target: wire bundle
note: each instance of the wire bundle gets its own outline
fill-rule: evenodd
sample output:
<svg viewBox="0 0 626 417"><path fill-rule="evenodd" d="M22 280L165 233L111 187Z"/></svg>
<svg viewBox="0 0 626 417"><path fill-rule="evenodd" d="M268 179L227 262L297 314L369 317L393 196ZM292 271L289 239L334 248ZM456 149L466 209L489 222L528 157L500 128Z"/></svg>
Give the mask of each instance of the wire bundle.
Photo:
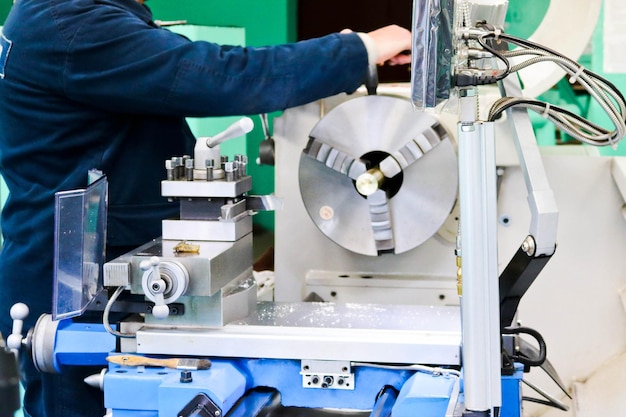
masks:
<svg viewBox="0 0 626 417"><path fill-rule="evenodd" d="M579 83L606 113L614 126L613 130L606 129L572 112L549 103L534 99L515 97L503 97L494 103L489 113L489 121L496 120L506 110L515 106L523 107L536 112L552 122L564 132L584 143L595 146L615 146L626 134L626 102L623 95L611 82L597 74L585 68L576 62L544 46L494 30L491 30L477 35L476 39L482 48L504 63L506 68L497 75L498 80L532 65L543 62L551 62L557 65L568 74L570 83ZM493 43L504 43L514 45L519 48L511 50L497 50L493 47ZM509 58L528 57L523 61L512 66Z"/></svg>

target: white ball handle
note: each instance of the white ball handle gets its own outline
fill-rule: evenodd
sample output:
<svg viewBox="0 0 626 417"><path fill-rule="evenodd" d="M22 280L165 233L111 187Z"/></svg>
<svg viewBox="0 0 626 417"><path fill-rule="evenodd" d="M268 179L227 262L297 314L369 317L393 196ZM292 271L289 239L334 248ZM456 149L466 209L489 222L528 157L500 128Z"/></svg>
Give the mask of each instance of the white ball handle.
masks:
<svg viewBox="0 0 626 417"><path fill-rule="evenodd" d="M29 309L27 305L23 303L16 303L11 307L10 312L11 318L13 319L13 323L12 332L7 339L7 345L15 354L17 356L22 344L23 336L22 337L23 326L24 320L28 317L29 313Z"/></svg>

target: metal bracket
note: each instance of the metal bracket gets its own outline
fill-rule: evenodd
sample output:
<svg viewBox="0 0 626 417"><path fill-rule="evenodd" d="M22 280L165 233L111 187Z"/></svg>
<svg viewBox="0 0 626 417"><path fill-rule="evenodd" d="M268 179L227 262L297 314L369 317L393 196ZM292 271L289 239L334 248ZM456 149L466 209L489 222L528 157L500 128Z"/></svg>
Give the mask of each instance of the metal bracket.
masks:
<svg viewBox="0 0 626 417"><path fill-rule="evenodd" d="M513 322L520 300L530 287L552 256L535 256L527 251L523 243L500 276L499 282L500 304L500 324L501 328L510 326Z"/></svg>
<svg viewBox="0 0 626 417"><path fill-rule="evenodd" d="M528 193L528 202L531 214L531 221L529 233L535 240L536 248L534 256L545 256L553 255L556 247L556 241L558 218L558 210L555 197L549 184L527 110L511 108L507 112L520 164ZM500 83L501 96L522 97L521 89L518 78L508 77Z"/></svg>
<svg viewBox="0 0 626 417"><path fill-rule="evenodd" d="M355 380L354 373L351 372L351 366L349 361L334 361L312 360L302 360L301 365L302 384L303 388L333 389L340 390L355 390Z"/></svg>

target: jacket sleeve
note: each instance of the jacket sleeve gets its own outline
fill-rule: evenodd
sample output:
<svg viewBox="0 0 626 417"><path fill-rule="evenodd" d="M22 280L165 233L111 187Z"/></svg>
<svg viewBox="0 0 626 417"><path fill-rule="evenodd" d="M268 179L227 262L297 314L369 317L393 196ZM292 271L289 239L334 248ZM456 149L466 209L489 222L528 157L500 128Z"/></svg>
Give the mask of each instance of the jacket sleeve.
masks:
<svg viewBox="0 0 626 417"><path fill-rule="evenodd" d="M187 116L213 116L263 113L288 108L342 92L352 92L362 84L366 75L368 58L366 48L357 34L335 34L320 38L291 44L256 48L224 46L202 41L193 42L168 30L154 27L122 9L102 8L98 12L82 17L75 28L68 22L62 22L68 40L66 64L63 77L65 93L74 100L111 111Z"/></svg>

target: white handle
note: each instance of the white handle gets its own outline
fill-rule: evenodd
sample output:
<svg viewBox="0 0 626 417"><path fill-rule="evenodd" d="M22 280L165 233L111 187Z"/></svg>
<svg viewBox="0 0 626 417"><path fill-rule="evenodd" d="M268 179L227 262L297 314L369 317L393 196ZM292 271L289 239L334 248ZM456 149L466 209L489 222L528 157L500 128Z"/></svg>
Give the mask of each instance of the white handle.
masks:
<svg viewBox="0 0 626 417"><path fill-rule="evenodd" d="M253 129L254 125L253 121L248 117L244 117L239 120L231 125L225 130L218 134L212 137L206 138L206 145L210 148L214 147L228 140L244 135L248 133Z"/></svg>
<svg viewBox="0 0 626 417"><path fill-rule="evenodd" d="M23 322L27 317L29 313L29 309L27 305L22 303L16 303L11 307L10 312L11 317L13 320L12 334L7 338L7 345L15 354L17 356L22 343L22 338Z"/></svg>
<svg viewBox="0 0 626 417"><path fill-rule="evenodd" d="M142 280L148 280L147 284L145 287L147 290L146 295L155 302L152 313L157 319L166 319L169 315L169 308L165 302L163 295L167 286L164 280L162 280L159 268L160 261L158 257L154 256L147 260L145 260L140 263L140 268L146 272L151 271L151 274L144 274Z"/></svg>

